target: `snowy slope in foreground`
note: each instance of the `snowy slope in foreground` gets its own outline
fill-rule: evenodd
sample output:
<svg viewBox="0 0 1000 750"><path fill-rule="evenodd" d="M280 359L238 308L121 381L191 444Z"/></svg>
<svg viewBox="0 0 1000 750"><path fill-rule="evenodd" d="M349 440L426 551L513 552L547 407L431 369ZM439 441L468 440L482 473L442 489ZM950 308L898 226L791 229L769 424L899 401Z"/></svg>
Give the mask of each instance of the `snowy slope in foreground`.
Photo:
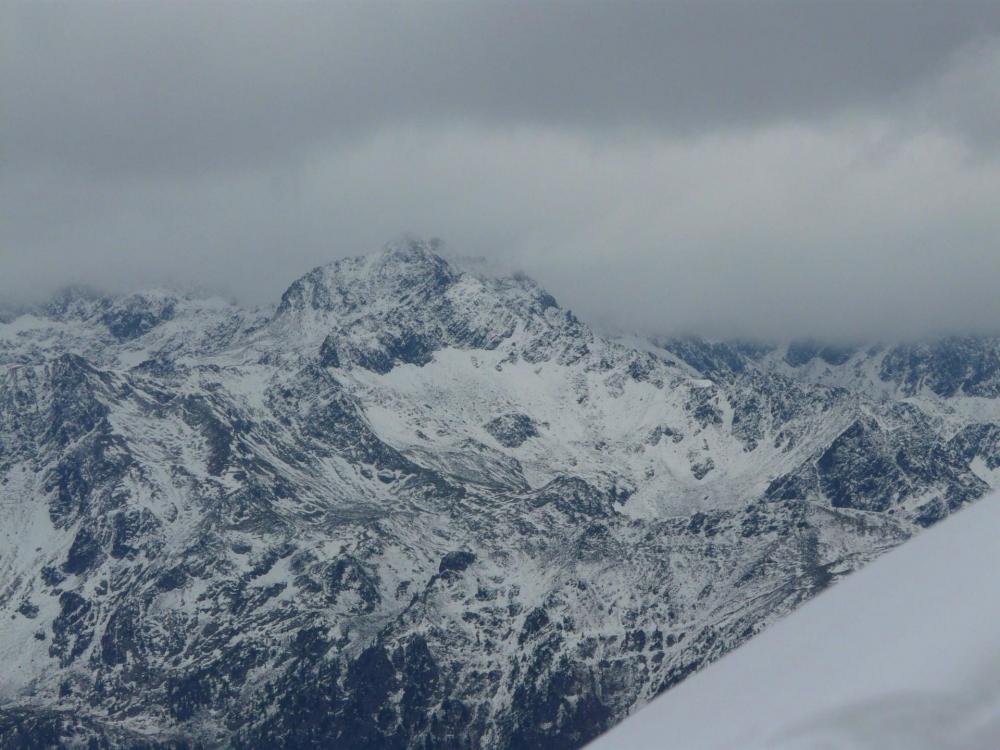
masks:
<svg viewBox="0 0 1000 750"><path fill-rule="evenodd" d="M1000 497L994 494L883 557L821 595L722 660L660 698L593 743L590 750L660 748L679 750L773 748L784 750L894 750L994 750L1000 746L1000 584Z"/></svg>

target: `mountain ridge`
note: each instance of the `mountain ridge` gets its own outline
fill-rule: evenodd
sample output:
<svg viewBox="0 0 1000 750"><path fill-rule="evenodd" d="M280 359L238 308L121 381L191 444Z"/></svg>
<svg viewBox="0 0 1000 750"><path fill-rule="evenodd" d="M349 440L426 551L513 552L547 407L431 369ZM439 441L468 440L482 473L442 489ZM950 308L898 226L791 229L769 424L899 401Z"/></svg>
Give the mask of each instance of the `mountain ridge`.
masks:
<svg viewBox="0 0 1000 750"><path fill-rule="evenodd" d="M80 299L18 315L0 326L0 483L3 657L12 667L0 683L0 741L14 747L48 742L116 747L326 747L351 742L352 747L578 747L626 713L729 650L828 584L995 487L1000 413L992 396L992 339L969 339L966 347L916 349L881 381L889 350L815 353L763 347L692 340L656 341L636 347L598 335L527 277L492 278L454 268L428 243L404 241L373 255L323 265L294 282L271 311L162 292Z"/></svg>

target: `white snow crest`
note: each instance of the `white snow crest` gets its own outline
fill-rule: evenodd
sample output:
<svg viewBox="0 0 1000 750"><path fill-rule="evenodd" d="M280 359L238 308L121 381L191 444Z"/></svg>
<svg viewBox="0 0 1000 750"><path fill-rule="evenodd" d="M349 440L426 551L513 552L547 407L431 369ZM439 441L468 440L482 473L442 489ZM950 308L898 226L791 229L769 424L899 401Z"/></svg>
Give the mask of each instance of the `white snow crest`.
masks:
<svg viewBox="0 0 1000 750"><path fill-rule="evenodd" d="M993 494L869 565L810 602L745 645L661 697L591 744L589 749L768 750L993 750L1000 746L1000 583L995 574L1000 568L1000 495Z"/></svg>

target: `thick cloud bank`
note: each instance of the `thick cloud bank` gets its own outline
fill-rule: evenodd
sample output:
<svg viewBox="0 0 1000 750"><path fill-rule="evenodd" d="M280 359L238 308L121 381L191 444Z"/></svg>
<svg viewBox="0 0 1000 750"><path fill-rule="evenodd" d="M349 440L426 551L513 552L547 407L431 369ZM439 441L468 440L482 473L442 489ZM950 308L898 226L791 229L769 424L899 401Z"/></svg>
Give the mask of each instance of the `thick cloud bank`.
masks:
<svg viewBox="0 0 1000 750"><path fill-rule="evenodd" d="M873 337L1000 329L1000 211L1000 7L995 3L798 3L196 4L158 3L4 4L0 26L0 295L9 300L43 295L71 281L115 287L171 283L203 285L256 302L272 302L286 283L314 264L373 249L404 232L443 237L455 253L487 256L534 275L583 316L611 326L715 335Z"/></svg>

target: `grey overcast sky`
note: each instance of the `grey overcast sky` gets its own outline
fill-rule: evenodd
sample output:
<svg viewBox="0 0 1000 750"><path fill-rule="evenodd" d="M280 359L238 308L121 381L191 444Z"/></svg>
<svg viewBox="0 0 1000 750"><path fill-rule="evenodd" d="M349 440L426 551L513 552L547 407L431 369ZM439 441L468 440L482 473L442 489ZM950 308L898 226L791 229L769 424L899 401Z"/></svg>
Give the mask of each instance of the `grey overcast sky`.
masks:
<svg viewBox="0 0 1000 750"><path fill-rule="evenodd" d="M377 248L403 233L442 237L455 254L483 255L533 275L582 316L605 325L655 332L699 332L717 336L905 336L1000 327L1000 2L850 2L401 2L397 3L3 2L0 14L0 295L7 301L31 300L71 282L117 289L164 284L199 285L255 303L274 302L288 283L316 264Z"/></svg>

